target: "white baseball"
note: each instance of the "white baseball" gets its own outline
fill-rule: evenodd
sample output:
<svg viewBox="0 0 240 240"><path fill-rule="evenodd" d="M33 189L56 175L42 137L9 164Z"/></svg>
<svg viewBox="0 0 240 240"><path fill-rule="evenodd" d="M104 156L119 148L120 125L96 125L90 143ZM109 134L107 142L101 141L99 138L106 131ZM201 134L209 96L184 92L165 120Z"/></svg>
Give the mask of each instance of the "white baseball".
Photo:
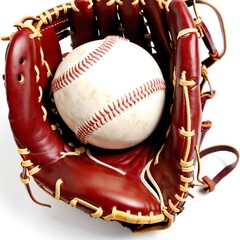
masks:
<svg viewBox="0 0 240 240"><path fill-rule="evenodd" d="M151 135L158 124L163 112L165 97L165 83L160 69L158 65L151 55L144 49L122 37L116 36L109 36L104 39L94 41L81 45L66 56L58 67L52 82L52 89L55 103L58 111L63 120L83 144L91 144L98 147L109 149L122 149L131 147L141 142Z"/></svg>

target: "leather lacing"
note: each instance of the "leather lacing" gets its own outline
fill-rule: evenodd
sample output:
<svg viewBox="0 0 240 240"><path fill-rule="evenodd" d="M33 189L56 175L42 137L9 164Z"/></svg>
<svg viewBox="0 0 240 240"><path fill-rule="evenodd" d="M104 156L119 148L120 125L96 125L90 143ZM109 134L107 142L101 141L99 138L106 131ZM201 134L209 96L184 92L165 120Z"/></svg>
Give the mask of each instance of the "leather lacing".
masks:
<svg viewBox="0 0 240 240"><path fill-rule="evenodd" d="M164 9L165 8L168 13L169 11L169 6L172 0L155 0L158 2L160 9Z"/></svg>
<svg viewBox="0 0 240 240"><path fill-rule="evenodd" d="M187 139L186 142L186 146L184 155L180 162L181 169L183 174L180 177L181 183L180 188L182 195L175 194L174 196L178 202L174 204L171 199L168 202L168 207L163 206L163 214L155 215L151 211L148 216L144 216L140 213L137 215L133 214L129 211L124 212L119 210L115 207L112 208L112 213L107 216L103 217L106 220L117 220L140 224L146 224L164 221L166 216L172 223L174 217L172 213L178 213L182 209L178 207L179 203L186 201L186 196L191 195L189 192L190 187L199 186L203 188L207 191L213 191L216 184L224 177L235 168L239 159L239 152L232 147L223 145L210 148L199 152L197 145L195 148L197 159L198 168L197 175L197 179L200 184L193 184L193 177L185 177L183 173L192 173L194 170L194 160L188 160L191 143L191 139L195 134L191 127L191 115L188 96L188 88L195 85L195 80L190 80L186 81L187 72L183 72L179 83L181 84L185 98L186 104L187 125L179 129L180 134ZM54 18L57 19L60 15L60 11L66 13L71 9L75 11L79 11L73 1L72 3L66 4L53 8L51 12L47 11L37 17L26 17L14 25L19 29L28 28L32 30L31 38L38 37L42 37L40 32L42 25L46 25L51 24ZM200 159L205 156L216 151L228 151L233 153L236 157L235 161L227 166L212 179L206 176L201 179L200 176L201 168ZM30 176L33 176L42 170L40 165L35 166L31 159L26 157L31 153L27 148L20 149L19 152L23 159L21 163L23 169L20 175L21 180L25 185L32 200L38 204L49 207L50 205L37 201L32 194L30 186ZM76 207L78 203L94 211L91 215L94 217L102 217L103 213L102 208L93 205L77 197L72 199L69 203L71 206ZM42 186L38 185L59 200L61 199L61 188L65 181L60 178L56 181L55 188L55 192L51 193ZM188 34L197 32L197 28L190 28L179 31L178 38L180 38ZM161 9L165 8L168 12L171 0L157 0L158 4ZM204 35L201 28L198 27L201 22L201 19L196 12L197 19L195 20L196 26L200 32L200 37ZM71 153L61 153L62 158L68 155L81 155L83 152L79 149ZM111 0L106 4L110 5L114 3L122 4L123 2L119 0ZM47 115L47 111L42 105L43 119L45 122ZM49 67L42 54L42 61L48 69L48 74L51 74ZM27 23L27 20L39 21L36 26ZM39 79L39 69L35 65L36 77L37 82ZM38 102L41 102L42 98L42 90L39 86L39 95ZM140 1L143 5L147 3L143 0L135 0L132 4L136 4ZM212 58L217 59L219 55L211 54ZM92 7L93 2L89 0L89 8ZM58 129L58 126L52 126L53 130ZM176 78L174 70L174 82L176 85ZM156 158L155 163L157 163L160 150ZM196 5L196 0L192 2ZM10 35L8 39L11 39L12 35ZM202 74L206 74L203 69Z"/></svg>
<svg viewBox="0 0 240 240"><path fill-rule="evenodd" d="M21 174L20 175L20 179L22 183L24 183L31 199L36 203L43 206L48 207L52 207L48 204L47 204L40 202L33 196L30 185L30 179L29 175L32 176L36 174L41 170L41 166L40 165L34 166L34 165L30 158L29 160L27 157L28 154L30 154L30 152L27 148L21 149L19 147L18 152L22 157L24 159L22 160L21 165L23 169Z"/></svg>
<svg viewBox="0 0 240 240"><path fill-rule="evenodd" d="M60 17L60 13L62 10L64 14L65 14L71 10L78 12L79 11L74 2L69 2L71 3L64 3L59 6L55 6L50 10L52 11L48 10L36 17L32 16L27 16L21 19L20 21L16 22L14 26L19 30L26 28L30 29L33 33L28 37L33 38L38 37L42 37L41 30L42 26L52 24L52 22ZM12 34L8 35L10 36L0 38L3 40L11 40L14 34L13 32ZM31 21L35 21L37 25L34 25L30 23L28 23L29 19ZM89 7L92 7L92 1L90 0L89 3Z"/></svg>
<svg viewBox="0 0 240 240"><path fill-rule="evenodd" d="M181 175L181 180L184 184L180 186L180 190L184 193L188 193L189 189L188 184L191 188L197 186L203 188L207 192L212 192L217 184L228 174L235 168L238 162L239 158L239 152L234 148L230 146L224 145L218 145L204 150L199 153L198 147L195 148L197 159L198 168L197 173L197 179L200 184L191 184L193 181L193 177L187 178ZM236 157L236 160L232 163L228 165L223 169L211 180L207 175L200 179L201 165L201 159L209 154L214 153L219 151L225 151L233 153ZM133 214L129 211L125 212L118 210L117 211L117 207L113 207L111 214L103 217L106 221L115 220L119 220L139 224L148 224L162 221L165 219L164 215L169 218L172 223L173 219L173 215L168 211L166 207L163 208L163 214L154 215L151 211L148 216L144 216L140 213L137 215ZM31 152L26 148L17 150L23 158L21 165L24 169L20 175L21 182L24 183L31 198L34 202L42 206L51 207L49 204L42 203L37 200L33 195L30 186L30 177L28 176L33 176L42 170L40 165L35 166L31 160L25 157ZM90 216L97 218L102 217L103 213L102 208L93 205L79 198L75 197L69 203L72 207L77 207L77 204L80 204L94 211ZM56 199L59 200L61 199L61 186L65 183L61 178L56 181L54 194L45 189L44 187L37 183L41 188ZM181 160L180 164L182 167L182 172L192 172L194 169L194 165L193 160L188 162ZM181 211L176 204L174 205L170 199L168 203L171 210L177 213ZM179 202L185 202L187 197L180 196L176 194L175 197ZM74 154L79 155L85 151L79 150ZM191 196L191 194L187 194Z"/></svg>
<svg viewBox="0 0 240 240"><path fill-rule="evenodd" d="M151 224L164 221L165 217L163 213L155 215L153 212L150 212L149 215L144 215L140 212L136 215L137 214L132 214L130 210L125 212L117 209L117 207L113 207L111 212L108 216L103 216L103 208L95 206L84 200L76 197L68 202L72 207L77 207L79 204L94 211L90 214L92 217L97 218L103 217L106 221L115 220L138 224ZM41 169L40 165L35 166L31 160L25 157L31 153L27 148L24 149L19 149L19 154L23 157L23 161L21 163L23 170L20 176L22 183L24 183L31 198L34 202L40 205L47 207L51 207L51 205L40 202L33 196L30 186L30 177L38 173ZM62 178L59 178L55 184L55 189L54 193L51 192L37 182L36 183L46 192L55 198L55 199L65 201L65 200L61 199L61 187L63 186L64 182ZM76 155L80 155L82 151L81 149L80 151L76 151Z"/></svg>
<svg viewBox="0 0 240 240"><path fill-rule="evenodd" d="M216 185L226 176L237 166L239 160L240 154L238 150L231 146L225 145L218 145L206 149L199 152L198 148L196 146L197 160L198 168L197 175L197 179L200 184L193 184L193 187L198 186L202 188L207 192L212 192L215 188ZM223 151L231 153L237 158L232 162L232 163L226 166L220 171L218 172L216 176L211 179L208 176L200 177L201 169L201 159L210 154L216 153Z"/></svg>
<svg viewBox="0 0 240 240"><path fill-rule="evenodd" d="M180 186L181 195L177 194L173 195L177 201L174 205L171 199L168 200L168 208L167 206L163 209L164 213L172 222L174 218L174 214L172 213L177 213L181 212L181 207L178 207L181 202L185 202L186 198L189 194L191 184L193 181L193 176L187 177L183 174L187 173L191 175L190 173L193 173L194 169L194 159L189 160L190 149L192 144L192 139L195 135L195 131L192 130L191 117L191 109L189 97L188 89L196 85L196 81L193 79L187 79L187 72L183 71L181 74L180 81L179 83L182 88L184 96L185 104L186 120L186 124L179 129L179 133L186 139L185 144L183 156L180 160L180 164L182 172L180 176L181 185ZM184 34L190 34L187 30ZM173 76L176 77L176 72ZM175 84L177 79L174 79ZM196 32L194 31L189 31L192 32Z"/></svg>

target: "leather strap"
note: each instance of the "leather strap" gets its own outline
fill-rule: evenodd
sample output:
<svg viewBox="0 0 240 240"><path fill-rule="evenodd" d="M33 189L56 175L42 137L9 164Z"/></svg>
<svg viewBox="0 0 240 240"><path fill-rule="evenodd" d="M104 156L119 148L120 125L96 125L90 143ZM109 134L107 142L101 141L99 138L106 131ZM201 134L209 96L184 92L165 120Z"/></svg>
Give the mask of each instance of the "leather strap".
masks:
<svg viewBox="0 0 240 240"><path fill-rule="evenodd" d="M214 146L201 151L199 154L199 156L201 159L206 156L210 154L222 151L230 152L234 154L236 157L235 161L232 163L223 168L216 176L211 179L207 176L204 176L201 181L199 178L199 170L198 173L198 181L201 182L203 187L206 192L212 192L217 184L225 177L237 166L239 159L240 154L238 150L235 148L231 146L225 145L216 145L218 146Z"/></svg>
<svg viewBox="0 0 240 240"><path fill-rule="evenodd" d="M206 0L187 0L186 3L189 6L193 6L195 11L196 17L195 22L196 26L198 29L201 37L205 45L209 51L209 57L202 61L202 65L204 65L208 68L217 61L222 58L226 51L226 37L224 23L221 15L217 9L211 4L210 3L205 1ZM212 9L216 15L217 16L221 32L223 41L223 49L219 52L216 47L213 39L208 28L201 18L198 14L196 6L196 4L202 4L206 5Z"/></svg>

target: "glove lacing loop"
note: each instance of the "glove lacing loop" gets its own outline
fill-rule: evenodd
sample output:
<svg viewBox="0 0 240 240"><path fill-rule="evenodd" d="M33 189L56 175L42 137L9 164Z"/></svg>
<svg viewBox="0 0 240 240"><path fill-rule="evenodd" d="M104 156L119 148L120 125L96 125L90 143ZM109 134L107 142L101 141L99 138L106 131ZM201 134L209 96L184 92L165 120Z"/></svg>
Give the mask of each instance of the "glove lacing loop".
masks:
<svg viewBox="0 0 240 240"><path fill-rule="evenodd" d="M27 28L29 29L34 33L30 35L30 38L39 37L43 36L42 35L32 24L24 23L29 20L33 21L37 21L41 20L37 17L33 17L29 16L30 17L26 17L17 22L16 22L14 26L20 31L22 29Z"/></svg>
<svg viewBox="0 0 240 240"><path fill-rule="evenodd" d="M23 158L21 165L23 169L21 174L20 175L21 182L24 183L28 192L30 197L31 197L32 201L40 205L47 207L52 207L48 204L42 203L35 199L35 198L32 193L30 186L30 178L28 175L32 176L37 173L41 170L41 167L38 165L33 167L33 165L34 165L30 159L26 159L25 156L29 154L31 152L26 148L23 149L19 148L18 151L19 153Z"/></svg>
<svg viewBox="0 0 240 240"><path fill-rule="evenodd" d="M200 38L203 38L204 34L201 28L200 26L199 28L199 24L203 21L202 20L198 13L197 9L197 5L196 0L193 0L193 2L192 0L193 8L196 18L194 20L195 23L200 35Z"/></svg>
<svg viewBox="0 0 240 240"><path fill-rule="evenodd" d="M116 2L117 4L122 5L123 3L123 1L119 0L110 0L105 4L108 6L110 6Z"/></svg>
<svg viewBox="0 0 240 240"><path fill-rule="evenodd" d="M169 10L169 6L172 0L155 0L158 2L160 9L164 9L165 8L167 12L171 11Z"/></svg>
<svg viewBox="0 0 240 240"><path fill-rule="evenodd" d="M86 152L86 149L83 145L82 147L76 148L75 148L73 152L61 152L60 154L62 159L63 158L67 156L79 156L85 152Z"/></svg>
<svg viewBox="0 0 240 240"><path fill-rule="evenodd" d="M91 216L95 218L98 218L102 216L103 214L103 209L101 207L97 207L81 199L77 198L73 198L70 202L70 204L72 207L76 207L78 203L79 204L80 204L90 209L96 211L93 213L91 213Z"/></svg>

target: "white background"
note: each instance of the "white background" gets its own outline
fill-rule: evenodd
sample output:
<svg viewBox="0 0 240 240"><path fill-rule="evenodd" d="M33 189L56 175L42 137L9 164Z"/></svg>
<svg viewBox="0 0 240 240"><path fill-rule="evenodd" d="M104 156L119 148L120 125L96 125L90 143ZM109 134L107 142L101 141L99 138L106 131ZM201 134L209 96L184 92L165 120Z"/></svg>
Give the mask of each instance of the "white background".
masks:
<svg viewBox="0 0 240 240"><path fill-rule="evenodd" d="M239 167L218 185L214 193L206 194L201 194L197 189L191 190L195 197L194 199L189 198L185 206L185 211L178 216L173 226L168 230L137 235L133 234L116 222L109 223L99 219L92 219L86 214L50 197L32 183L33 192L37 199L52 205L51 209L38 206L31 201L19 179L20 167L20 160L11 132L8 121L8 113L4 83L0 80L0 199L0 239L41 239L73 240L78 239L158 239L166 240L219 239L239 239L239 221L240 209L239 205L240 193L240 180ZM209 77L214 88L217 92L216 98L208 102L204 115L204 120L213 120L213 125L204 142L204 147L225 143L240 148L240 142L239 138L240 132L239 110L240 96L240 78L239 74L240 64L239 58L240 54L240 30L239 26L240 18L238 8L224 0L212 0L212 2L221 12L225 22L228 44L227 52L222 60L209 69ZM12 26L18 20L27 15L36 15L62 2L58 0L45 1L47 0L37 1L22 0L20 1L6 1L1 5L0 24L0 36L8 35L15 30ZM0 75L4 74L4 58L7 42L0 42ZM212 15L205 11L210 19L205 19L206 24L210 24L211 31L218 30L217 25L214 21ZM209 160L202 170L207 174L213 172L217 166L213 166ZM221 47L221 39L216 32L215 42Z"/></svg>

